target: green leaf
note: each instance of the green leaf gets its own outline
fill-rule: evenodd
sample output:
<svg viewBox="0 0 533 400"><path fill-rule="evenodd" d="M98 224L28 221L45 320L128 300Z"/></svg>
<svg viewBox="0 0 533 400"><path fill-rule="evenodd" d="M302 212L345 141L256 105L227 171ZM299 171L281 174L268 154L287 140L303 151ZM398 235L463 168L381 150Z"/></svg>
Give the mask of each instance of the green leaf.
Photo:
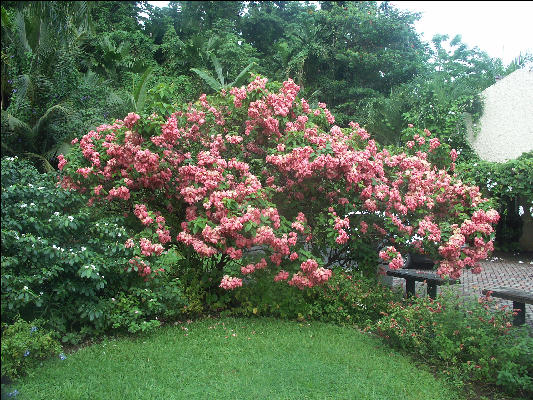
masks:
<svg viewBox="0 0 533 400"><path fill-rule="evenodd" d="M216 92L220 91L222 89L222 85L215 79L206 71L203 71L195 68L191 68L191 71L195 72L201 78Z"/></svg>

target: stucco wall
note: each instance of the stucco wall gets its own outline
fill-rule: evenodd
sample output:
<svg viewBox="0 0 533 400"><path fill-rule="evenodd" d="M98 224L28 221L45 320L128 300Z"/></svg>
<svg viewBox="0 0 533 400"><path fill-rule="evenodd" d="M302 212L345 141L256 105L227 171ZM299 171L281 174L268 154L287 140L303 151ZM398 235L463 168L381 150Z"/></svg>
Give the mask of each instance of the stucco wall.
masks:
<svg viewBox="0 0 533 400"><path fill-rule="evenodd" d="M474 127L469 117L467 120L468 134L467 138L478 155L483 159L489 161L502 162L516 158L524 152L533 150L533 72L528 67L513 72L482 92L482 96L484 100L484 108L482 116Z"/></svg>

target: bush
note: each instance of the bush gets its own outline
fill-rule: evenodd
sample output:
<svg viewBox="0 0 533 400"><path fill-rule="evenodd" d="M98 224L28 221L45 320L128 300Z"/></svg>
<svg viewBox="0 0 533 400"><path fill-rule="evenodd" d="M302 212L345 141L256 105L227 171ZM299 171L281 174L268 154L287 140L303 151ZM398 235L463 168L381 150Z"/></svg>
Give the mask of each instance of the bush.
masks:
<svg viewBox="0 0 533 400"><path fill-rule="evenodd" d="M50 357L59 355L61 351L61 346L54 337L54 332L43 330L43 321L36 320L32 322L27 322L22 319L17 318L14 323L10 325L2 323L1 364L1 374L13 380L27 374L42 361Z"/></svg>
<svg viewBox="0 0 533 400"><path fill-rule="evenodd" d="M313 293L309 293L309 302L311 306L311 314L312 318L327 322L331 322L339 324L352 323L365 328L382 317L383 313L387 313L401 300L401 296L382 284L376 283L375 279L359 278L341 272L333 275L332 279L323 287L316 288Z"/></svg>
<svg viewBox="0 0 533 400"><path fill-rule="evenodd" d="M132 112L112 125L104 124L80 138L66 158L60 155L59 169L64 173L62 185L90 194L90 202L109 207L117 213L132 213L137 217L138 233L129 243L136 255L130 261L140 276L149 277L156 269L152 265L173 240L194 249L200 257L221 259L223 272L220 286L226 289L238 289L249 274L268 269L274 281L282 281L302 289L324 284L329 278L333 267L349 260L363 264L369 253L361 248L369 248L375 253L380 245L390 245L379 255L394 269L404 264L400 253L407 250L427 254L438 262L438 273L458 278L464 268L479 268L479 262L492 250L493 224L500 218L488 201L480 196L478 188L464 185L452 174L457 153L426 131L410 129L414 139L403 148L381 149L365 130L355 123L344 129L334 125L335 120L323 102L314 111L305 100L297 97L300 88L291 79L281 84L257 76L245 87L222 90L214 96L201 95L197 102L182 106L168 118L158 115L142 117Z"/></svg>
<svg viewBox="0 0 533 400"><path fill-rule="evenodd" d="M133 251L123 245L130 233L127 217L100 218L99 209L87 207L84 199L80 194L68 191L56 186L56 176L40 174L26 161L15 158L2 158L2 257L1 309L3 322L12 322L18 313L27 320L38 318L46 319L48 326L63 334L65 339L76 340L69 332L80 332L85 335L96 334L115 328L137 329L130 326L130 322L141 323L152 320L157 316L167 318L175 317L182 304L181 283L173 277L160 276L152 282L146 282L136 274L126 272ZM128 323L124 316L131 310L125 310L125 304L112 303L112 297L130 299L135 310L143 311ZM170 248L159 261L162 266L175 262L178 253Z"/></svg>
<svg viewBox="0 0 533 400"><path fill-rule="evenodd" d="M511 312L495 308L490 301L482 298L479 302L464 299L450 291L434 300L427 298L418 298L411 300L405 304L394 307L391 312L375 324L375 331L393 345L438 366L446 375L463 380L480 381L499 385L511 393L524 393L533 392L533 338L529 337L526 329L511 328Z"/></svg>
<svg viewBox="0 0 533 400"><path fill-rule="evenodd" d="M255 274L253 278L244 283L242 288L235 292L235 297L241 304L232 311L238 314L249 315L264 315L292 319L301 319L316 320L338 324L354 324L360 327L365 327L381 318L383 313L388 313L401 298L389 288L377 283L372 279L355 277L340 271L336 271L325 285L304 291L290 286L280 285L272 285L267 274Z"/></svg>
<svg viewBox="0 0 533 400"><path fill-rule="evenodd" d="M465 181L478 185L485 196L491 197L499 209L501 218L496 228L496 238L495 247L499 250L507 252L519 250L520 246L518 242L522 234L523 214L533 215L533 151L523 153L520 157L503 163L478 160L474 163L460 163L457 168L458 175Z"/></svg>

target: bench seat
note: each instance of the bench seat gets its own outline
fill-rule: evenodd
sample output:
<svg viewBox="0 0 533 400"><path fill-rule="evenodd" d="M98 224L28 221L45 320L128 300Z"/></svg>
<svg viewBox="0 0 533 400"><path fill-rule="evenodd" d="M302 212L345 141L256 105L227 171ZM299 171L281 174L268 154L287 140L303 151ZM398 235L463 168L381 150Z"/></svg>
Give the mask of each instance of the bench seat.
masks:
<svg viewBox="0 0 533 400"><path fill-rule="evenodd" d="M525 303L533 304L533 292L529 292L514 288L502 287L483 289L482 293L487 296L491 296L509 300L513 302L513 310L517 311L517 315L515 317L513 321L513 326L521 325L525 323Z"/></svg>
<svg viewBox="0 0 533 400"><path fill-rule="evenodd" d="M427 291L430 298L434 299L436 298L437 286L445 284L451 284L460 283L460 280L456 279L443 278L437 274L425 271L421 271L402 269L396 270L387 270L387 275L395 277L406 279L406 292L408 296L414 296L415 292L415 281L424 282L424 281L428 284Z"/></svg>

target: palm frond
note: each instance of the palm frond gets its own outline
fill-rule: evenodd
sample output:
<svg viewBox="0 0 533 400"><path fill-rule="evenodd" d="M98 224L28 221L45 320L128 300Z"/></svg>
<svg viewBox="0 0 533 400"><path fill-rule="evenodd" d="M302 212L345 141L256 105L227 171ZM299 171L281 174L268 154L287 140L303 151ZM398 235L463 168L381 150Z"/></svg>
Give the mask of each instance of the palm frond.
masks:
<svg viewBox="0 0 533 400"><path fill-rule="evenodd" d="M10 113L4 110L1 110L2 129L6 123L6 131L2 130L2 135L6 134L10 132L18 134L22 134L25 138L29 138L31 135L31 127L26 123L14 116Z"/></svg>
<svg viewBox="0 0 533 400"><path fill-rule="evenodd" d="M47 160L50 160L60 154L67 155L73 147L70 141L62 141L52 148L41 155Z"/></svg>
<svg viewBox="0 0 533 400"><path fill-rule="evenodd" d="M66 117L71 113L65 106L58 104L47 109L44 115L40 117L36 124L32 128L31 136L34 143L42 136L46 135L45 129L58 115L62 115Z"/></svg>
<svg viewBox="0 0 533 400"><path fill-rule="evenodd" d="M26 34L26 27L25 23L24 16L21 11L17 11L15 15L14 22L16 33L14 37L17 43L17 47L21 48L24 51L30 51L31 49Z"/></svg>
<svg viewBox="0 0 533 400"><path fill-rule="evenodd" d="M10 42L11 38L10 29L12 26L12 21L7 11L4 7L1 7L1 21L2 35L7 37Z"/></svg>
<svg viewBox="0 0 533 400"><path fill-rule="evenodd" d="M30 152L26 152L24 153L27 157L32 158L37 160L41 166L42 170L45 172L53 172L54 170L53 166L50 163L44 156L34 153Z"/></svg>

